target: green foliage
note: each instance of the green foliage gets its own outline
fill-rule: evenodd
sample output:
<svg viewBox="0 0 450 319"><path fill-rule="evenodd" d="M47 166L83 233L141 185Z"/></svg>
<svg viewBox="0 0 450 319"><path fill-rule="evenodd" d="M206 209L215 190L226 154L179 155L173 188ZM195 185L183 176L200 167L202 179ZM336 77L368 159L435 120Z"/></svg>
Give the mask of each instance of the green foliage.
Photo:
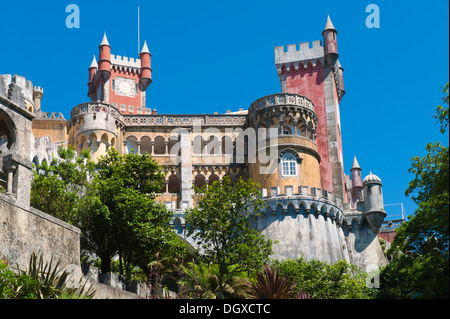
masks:
<svg viewBox="0 0 450 319"><path fill-rule="evenodd" d="M58 147L58 156L53 159L50 165L44 162L34 172L34 177L31 184L31 194L30 205L60 219L78 227L85 204L85 199L89 194L89 179L94 172L95 167L93 163L90 159L89 151L85 150L78 155L72 146L67 149L63 147Z"/></svg>
<svg viewBox="0 0 450 319"><path fill-rule="evenodd" d="M378 237L378 238L380 245L381 248L384 254L386 255L386 241L380 237Z"/></svg>
<svg viewBox="0 0 450 319"><path fill-rule="evenodd" d="M409 298L413 297L430 298L449 298L449 277L448 273L449 247L449 149L440 143L428 143L426 147L428 154L423 157L414 157L409 172L414 174L414 178L409 184L404 194L411 197L418 207L412 216L397 229L395 238L387 254L394 256L393 260L384 268L381 274L381 280L382 288L379 295L380 298ZM436 117L441 125L440 132L444 134L449 123L448 103L449 105L448 82L444 88L444 106L438 105Z"/></svg>
<svg viewBox="0 0 450 319"><path fill-rule="evenodd" d="M59 158L55 158L50 165L44 164L37 169L41 174L36 173L32 182L31 205L47 213L81 228L81 248L94 253L101 259L101 272L110 272L112 257L119 255L119 274L125 274L130 281L134 267L138 266L148 272L147 265L156 251L164 251L170 254L177 254L184 248L168 224L172 213L154 200L154 194L161 189L164 178L161 168L148 154L141 155L133 154L121 155L113 148L95 164L90 160L89 150L83 150L78 156L72 146L67 149L61 147L57 150Z"/></svg>
<svg viewBox="0 0 450 319"><path fill-rule="evenodd" d="M273 261L273 268L279 269L281 274L291 277L296 286L296 293L307 292L312 299L362 299L373 298L375 290L366 287L366 273L358 270L357 267L342 260L332 264L315 260L308 261L302 258L294 260Z"/></svg>
<svg viewBox="0 0 450 319"><path fill-rule="evenodd" d="M219 298L223 298L224 283L237 272L243 271L252 272L262 266L267 260L272 251L272 242L251 227L252 223L258 215L263 203L259 189L259 185L249 180L245 182L241 179L234 185L229 178L224 178L222 182L216 181L207 187L201 188L195 188L197 203L196 207L187 211L185 216L188 235L193 237L199 247L201 261L207 264L217 264L219 268L218 278L219 284ZM230 271L232 265L239 265Z"/></svg>
<svg viewBox="0 0 450 319"><path fill-rule="evenodd" d="M26 274L19 275L14 272L8 268L8 266L5 262L0 260L0 299L35 299L36 297L32 292L34 287L38 282Z"/></svg>
<svg viewBox="0 0 450 319"><path fill-rule="evenodd" d="M91 248L99 248L98 255L105 253L105 259L117 253L119 257L119 268L121 274L125 273L126 277L130 281L133 268L137 265L144 269L153 255L159 251L165 251L171 254L177 254L184 248L168 224L173 213L154 200L154 195L161 187L164 176L161 171L161 167L147 154L141 155L134 154L120 155L115 149L109 149L106 156L100 157L97 166L97 172L93 181L99 200L95 210L89 214L85 225L91 241L86 241ZM110 265L102 262L102 272L110 272Z"/></svg>
<svg viewBox="0 0 450 319"><path fill-rule="evenodd" d="M90 288L85 291L85 284L77 287L69 287L69 272L63 271L59 268L60 262L53 264L53 258L48 262L44 264L42 254L39 258L33 253L30 259L28 271L17 269L17 273L9 270L6 264L0 261L0 299L91 299L96 291Z"/></svg>
<svg viewBox="0 0 450 319"><path fill-rule="evenodd" d="M249 297L252 299L297 299L295 298L308 299L307 295L301 292L296 289L297 284L292 281L290 277L283 276L278 269L273 270L270 266L264 266L263 270L256 272L256 280L249 285L248 289Z"/></svg>
<svg viewBox="0 0 450 319"><path fill-rule="evenodd" d="M446 83L446 84L443 89L444 96L443 96L442 100L444 104L444 105L438 105L436 115L435 113L434 118L438 119L441 125L440 130L441 133L444 134L449 124L449 101L450 103L448 91L449 89L449 83ZM446 103L447 105L446 107L445 105Z"/></svg>
<svg viewBox="0 0 450 319"><path fill-rule="evenodd" d="M214 299L219 298L220 291L219 272L219 264L208 264L191 262L184 266L183 267L183 273L185 276L177 283L182 287L180 289L185 297L197 299ZM240 266L236 265L228 266L227 272L232 274L223 284L222 290L223 292L223 297L228 299L245 298L247 297L248 275L245 271L235 271Z"/></svg>

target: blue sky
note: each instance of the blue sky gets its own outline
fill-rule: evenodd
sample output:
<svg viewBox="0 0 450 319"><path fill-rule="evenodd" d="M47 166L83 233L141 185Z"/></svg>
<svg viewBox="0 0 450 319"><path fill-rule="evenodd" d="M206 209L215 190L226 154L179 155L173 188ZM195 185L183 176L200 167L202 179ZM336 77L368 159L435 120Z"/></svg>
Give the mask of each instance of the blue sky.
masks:
<svg viewBox="0 0 450 319"><path fill-rule="evenodd" d="M322 39L321 35L328 12L336 29L341 63L343 67L346 94L341 103L341 116L345 170L348 175L355 154L365 176L371 171L382 179L385 204L403 203L407 215L412 214L416 205L403 194L413 176L408 173L411 157L426 155L425 143L441 140L448 146L448 134L442 135L432 115L442 98L442 87L449 79L449 28L448 1L289 1L249 1L245 0L209 1L75 1L1 1L0 8L3 29L0 56L0 74L20 74L44 89L43 111L61 111L68 120L72 107L88 101L87 92L88 68L95 53L98 59L98 47L106 30L113 54L137 57L137 6L140 5L140 48L146 39L152 58L153 82L148 90L147 107L157 108L159 113L208 113L247 108L256 99L266 95L280 92L281 88L274 63L274 47ZM366 28L366 6L372 3L378 5L380 12L380 29ZM66 6L72 3L78 5L80 10L80 28L66 28ZM400 213L400 205L385 207L392 219Z"/></svg>

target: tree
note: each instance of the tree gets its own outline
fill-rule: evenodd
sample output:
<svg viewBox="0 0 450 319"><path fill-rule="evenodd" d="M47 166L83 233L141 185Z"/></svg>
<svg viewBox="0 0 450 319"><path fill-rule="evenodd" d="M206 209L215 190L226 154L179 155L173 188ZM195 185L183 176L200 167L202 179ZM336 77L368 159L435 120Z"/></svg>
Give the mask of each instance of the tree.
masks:
<svg viewBox="0 0 450 319"><path fill-rule="evenodd" d="M211 185L200 188L195 187L197 206L186 211L185 219L188 226L187 235L193 237L199 247L202 261L208 264L217 264L219 268L218 274L219 298L222 299L224 286L232 278L235 273L242 271L252 272L261 267L272 253L272 242L251 227L252 221L258 216L263 204L259 190L259 185L249 180L245 182L241 179L235 184L226 176L222 181L216 181ZM238 267L230 267L235 264Z"/></svg>
<svg viewBox="0 0 450 319"><path fill-rule="evenodd" d="M449 294L449 278L448 274L449 242L449 149L440 142L426 144L426 149L429 153L423 157L414 157L409 172L414 174L414 178L409 184L405 192L406 196L410 196L418 207L411 218L398 228L396 236L388 253L394 257L381 274L381 282L384 287L378 296L383 297L390 297L403 298L407 297L448 298ZM449 115L448 110L449 98L448 93L449 83L444 88L443 106L439 104L435 117L440 123L440 130L444 135L449 123Z"/></svg>
<svg viewBox="0 0 450 319"><path fill-rule="evenodd" d="M131 273L134 266L139 265L144 268L156 252L162 251L174 254L181 251L182 245L168 223L173 213L155 201L154 194L160 190L164 180L164 176L159 165L147 154L140 155L136 154L120 155L115 149L110 149L105 156L101 156L97 163L97 172L93 182L98 193L98 198L106 209L95 210L97 214L88 215L93 219L88 219L87 224L92 228L88 230L95 245L102 248L107 252L117 251L119 259L119 269L121 274L125 273L128 279L131 279ZM110 265L102 260L102 271L110 271Z"/></svg>
<svg viewBox="0 0 450 319"><path fill-rule="evenodd" d="M38 168L40 173L36 172L32 182L31 205L66 222L73 224L81 229L81 248L94 253L101 259L101 269L102 273L111 272L111 260L118 254L120 265L119 269L121 274L125 273L130 280L132 268L139 264L144 270L156 251L161 250L174 254L180 251L182 246L169 224L172 213L154 200L154 195L161 187L164 177L158 164L147 154L142 155L130 154L121 156L116 150L111 149L95 163L90 160L89 150L84 150L78 155L72 146L67 149L60 147L57 155L50 165L44 164Z"/></svg>
<svg viewBox="0 0 450 319"><path fill-rule="evenodd" d="M50 165L45 162L34 170L34 177L31 183L31 194L30 205L49 214L73 225L79 226L81 214L85 207L85 202L90 193L89 189L90 181L95 169L94 164L90 159L89 150L83 150L78 156L73 147L69 146L70 148L58 147L58 156L54 157Z"/></svg>

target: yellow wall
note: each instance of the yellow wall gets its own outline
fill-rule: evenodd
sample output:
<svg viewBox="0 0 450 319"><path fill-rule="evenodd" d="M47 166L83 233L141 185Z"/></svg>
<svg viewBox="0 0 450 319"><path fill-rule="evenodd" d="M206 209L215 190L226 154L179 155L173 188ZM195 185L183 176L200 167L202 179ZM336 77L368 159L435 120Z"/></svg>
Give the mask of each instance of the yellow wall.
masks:
<svg viewBox="0 0 450 319"><path fill-rule="evenodd" d="M67 140L68 136L66 132L66 120L32 120L32 130L33 134L36 138L41 137L49 137L51 142L58 141Z"/></svg>

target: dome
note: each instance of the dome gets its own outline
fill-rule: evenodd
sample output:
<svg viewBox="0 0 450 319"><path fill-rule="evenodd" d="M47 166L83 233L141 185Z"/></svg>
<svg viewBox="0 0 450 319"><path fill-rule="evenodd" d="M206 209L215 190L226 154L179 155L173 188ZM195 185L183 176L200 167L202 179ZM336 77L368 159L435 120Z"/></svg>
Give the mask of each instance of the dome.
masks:
<svg viewBox="0 0 450 319"><path fill-rule="evenodd" d="M377 176L373 174L372 173L371 171L369 174L369 175L366 176L363 181L363 184L370 183L380 183L381 185L381 179Z"/></svg>

